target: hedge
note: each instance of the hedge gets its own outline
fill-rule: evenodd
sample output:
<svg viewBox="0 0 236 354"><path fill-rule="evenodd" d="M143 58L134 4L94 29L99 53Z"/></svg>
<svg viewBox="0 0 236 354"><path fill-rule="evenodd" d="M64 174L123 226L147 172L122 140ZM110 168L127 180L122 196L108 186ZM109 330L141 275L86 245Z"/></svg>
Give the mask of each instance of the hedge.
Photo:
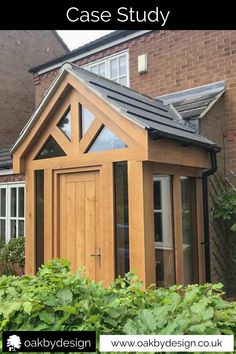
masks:
<svg viewBox="0 0 236 354"><path fill-rule="evenodd" d="M70 273L69 261L63 260L54 260L41 267L36 276L24 276L20 277L3 275L0 279L0 325L1 331L12 330L35 330L39 331L50 330L60 331L69 330L96 330L98 340L100 334L236 334L236 302L226 302L222 297L222 284L190 285L186 287L174 286L168 289L144 290L142 284L134 275L129 273L125 278L118 278L107 289L100 283L95 283L84 276L83 272Z"/></svg>

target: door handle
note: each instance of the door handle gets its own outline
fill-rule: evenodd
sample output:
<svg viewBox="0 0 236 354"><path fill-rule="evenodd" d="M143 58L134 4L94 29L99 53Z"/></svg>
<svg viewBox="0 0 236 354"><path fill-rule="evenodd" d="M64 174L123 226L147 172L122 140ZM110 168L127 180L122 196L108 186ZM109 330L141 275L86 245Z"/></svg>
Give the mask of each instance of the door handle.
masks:
<svg viewBox="0 0 236 354"><path fill-rule="evenodd" d="M99 247L98 252L99 253L90 254L90 256L95 257L99 257L99 267L101 267L101 250Z"/></svg>

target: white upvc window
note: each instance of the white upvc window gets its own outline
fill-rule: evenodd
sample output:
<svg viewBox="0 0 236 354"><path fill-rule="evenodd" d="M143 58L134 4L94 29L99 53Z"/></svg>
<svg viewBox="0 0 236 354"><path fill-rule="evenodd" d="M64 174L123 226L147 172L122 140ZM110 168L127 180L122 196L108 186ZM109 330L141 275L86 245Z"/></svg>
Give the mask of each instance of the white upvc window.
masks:
<svg viewBox="0 0 236 354"><path fill-rule="evenodd" d="M20 237L25 235L25 188L24 183L9 183L7 184L0 184L0 238L5 244L12 238Z"/></svg>
<svg viewBox="0 0 236 354"><path fill-rule="evenodd" d="M172 213L172 209L171 186L171 176L157 176L157 175L153 177L154 191L154 219L155 241L155 248L160 249L173 249L173 236Z"/></svg>
<svg viewBox="0 0 236 354"><path fill-rule="evenodd" d="M129 55L128 51L107 57L84 66L84 68L91 71L92 72L104 77L108 78L121 84L127 86L129 86Z"/></svg>

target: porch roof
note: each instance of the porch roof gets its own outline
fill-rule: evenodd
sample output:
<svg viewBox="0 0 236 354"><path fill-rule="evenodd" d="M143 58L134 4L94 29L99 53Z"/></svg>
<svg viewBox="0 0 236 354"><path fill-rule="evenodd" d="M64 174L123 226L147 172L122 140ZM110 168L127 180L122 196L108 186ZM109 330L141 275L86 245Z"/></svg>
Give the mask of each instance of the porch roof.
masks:
<svg viewBox="0 0 236 354"><path fill-rule="evenodd" d="M167 105L171 104L182 118L186 120L193 119L198 119L203 117L211 108L215 104L225 91L225 82L223 81L213 83L193 88L177 92L172 93L157 97L157 99L162 101L163 103Z"/></svg>
<svg viewBox="0 0 236 354"><path fill-rule="evenodd" d="M180 118L171 105L166 105L160 100L154 99L113 81L97 75L70 63L71 68L70 70L78 79L83 80L84 83L98 93L110 103L113 107L118 109L126 118L143 127L148 130L151 137L156 138L164 137L207 147L210 147L215 145L212 141L202 136L195 133L195 131L186 125L184 120Z"/></svg>
<svg viewBox="0 0 236 354"><path fill-rule="evenodd" d="M63 65L57 77L51 85L45 95L44 99L31 117L21 133L17 141L10 152L14 152L28 134L46 105L47 104L61 82L68 73L93 91L97 95L108 103L113 109L118 111L127 119L144 129L147 129L151 137L155 139L163 137L209 148L216 145L212 141L200 135L196 134L194 130L185 125L185 121L179 117L171 105L165 105L162 101L151 98L120 84L90 72L75 65L68 63Z"/></svg>

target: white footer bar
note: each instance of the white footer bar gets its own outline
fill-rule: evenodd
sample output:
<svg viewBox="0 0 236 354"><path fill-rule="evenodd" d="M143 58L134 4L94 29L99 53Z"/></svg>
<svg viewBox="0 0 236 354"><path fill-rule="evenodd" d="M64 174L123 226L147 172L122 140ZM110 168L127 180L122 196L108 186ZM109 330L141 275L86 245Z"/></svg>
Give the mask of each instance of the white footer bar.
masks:
<svg viewBox="0 0 236 354"><path fill-rule="evenodd" d="M234 335L100 335L100 351L103 352L172 352L234 352Z"/></svg>

